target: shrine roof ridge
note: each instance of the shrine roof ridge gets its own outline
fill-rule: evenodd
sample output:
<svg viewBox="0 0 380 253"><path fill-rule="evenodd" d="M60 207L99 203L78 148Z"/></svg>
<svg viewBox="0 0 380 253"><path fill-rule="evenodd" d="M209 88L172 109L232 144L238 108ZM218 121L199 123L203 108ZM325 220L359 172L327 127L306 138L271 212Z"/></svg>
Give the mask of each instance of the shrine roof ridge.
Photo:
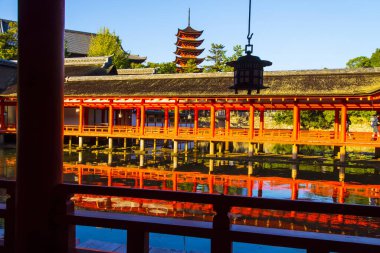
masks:
<svg viewBox="0 0 380 253"><path fill-rule="evenodd" d="M127 75L121 75L99 76L76 76L68 77L66 81L98 81L127 80L131 80L136 79L140 80L147 79L171 79L204 78L229 78L233 77L233 72L214 72L212 73L186 73L166 74L144 75L135 75L131 76ZM380 74L380 68L362 68L358 69L334 69L312 70L298 70L276 71L264 71L264 77L288 76L320 75L326 75L361 74Z"/></svg>

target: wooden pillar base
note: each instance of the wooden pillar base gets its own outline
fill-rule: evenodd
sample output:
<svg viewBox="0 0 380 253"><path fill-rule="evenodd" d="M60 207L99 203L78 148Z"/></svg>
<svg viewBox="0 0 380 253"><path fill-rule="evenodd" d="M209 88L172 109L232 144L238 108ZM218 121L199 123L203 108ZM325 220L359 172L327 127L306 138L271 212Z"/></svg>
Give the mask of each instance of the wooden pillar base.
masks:
<svg viewBox="0 0 380 253"><path fill-rule="evenodd" d="M345 146L341 146L340 148L339 157L340 162L345 162L346 160L346 148Z"/></svg>
<svg viewBox="0 0 380 253"><path fill-rule="evenodd" d="M380 148L375 148L375 158L380 158Z"/></svg>
<svg viewBox="0 0 380 253"><path fill-rule="evenodd" d="M299 148L297 144L294 144L292 147L292 159L297 159L298 157L298 150Z"/></svg>

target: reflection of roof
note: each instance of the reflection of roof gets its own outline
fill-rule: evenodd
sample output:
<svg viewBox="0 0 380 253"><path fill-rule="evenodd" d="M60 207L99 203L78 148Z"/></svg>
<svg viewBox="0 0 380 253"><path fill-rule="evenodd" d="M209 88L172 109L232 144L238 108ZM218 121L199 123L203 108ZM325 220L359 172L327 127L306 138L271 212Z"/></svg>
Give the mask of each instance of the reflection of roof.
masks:
<svg viewBox="0 0 380 253"><path fill-rule="evenodd" d="M118 76L71 77L66 79L65 86L65 96L79 96L84 97L89 96L106 97L193 97L245 97L248 95L240 94L234 94L234 91L228 88L233 84L233 73L200 73L198 74L171 74L128 76ZM350 69L326 70L283 71L265 72L264 77L264 85L270 88L261 90L259 94L252 95L249 97L284 96L294 97L299 96L325 96L329 97L334 96L364 96L376 94L380 91L380 68L371 68L367 69L348 70ZM11 87L2 94L16 96L16 87Z"/></svg>

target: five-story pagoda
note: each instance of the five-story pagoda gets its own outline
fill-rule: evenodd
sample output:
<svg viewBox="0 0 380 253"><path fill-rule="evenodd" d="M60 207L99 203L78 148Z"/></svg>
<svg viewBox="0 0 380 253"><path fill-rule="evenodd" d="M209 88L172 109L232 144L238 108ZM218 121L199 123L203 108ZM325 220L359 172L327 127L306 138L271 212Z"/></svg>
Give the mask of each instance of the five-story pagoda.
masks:
<svg viewBox="0 0 380 253"><path fill-rule="evenodd" d="M194 29L190 26L190 10L189 8L188 25L185 29L179 29L176 35L177 39L176 44L177 48L175 53L176 55L175 63L177 64L177 72L185 72L184 70L188 67L190 67L189 61L192 60L195 65L198 65L204 61L204 58L197 58L205 49L197 49L203 42L203 40L197 40L202 35L203 31L198 31ZM201 68L197 68L198 72L201 71Z"/></svg>

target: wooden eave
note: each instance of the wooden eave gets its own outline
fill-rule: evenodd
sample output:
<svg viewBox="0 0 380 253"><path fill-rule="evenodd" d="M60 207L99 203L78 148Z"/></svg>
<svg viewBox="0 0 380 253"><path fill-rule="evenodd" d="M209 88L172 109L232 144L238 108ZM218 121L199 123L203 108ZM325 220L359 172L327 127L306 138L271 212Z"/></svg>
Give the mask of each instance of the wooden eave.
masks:
<svg viewBox="0 0 380 253"><path fill-rule="evenodd" d="M176 60L175 61L177 64L182 63L186 64L187 62L187 61L191 60L195 60L195 61L197 65L202 63L204 60L204 58L188 57L180 56L176 56Z"/></svg>
<svg viewBox="0 0 380 253"><path fill-rule="evenodd" d="M177 55L186 54L191 53L196 55L197 56L201 54L204 50L204 49L191 48L187 48L177 47L176 51L174 53Z"/></svg>

